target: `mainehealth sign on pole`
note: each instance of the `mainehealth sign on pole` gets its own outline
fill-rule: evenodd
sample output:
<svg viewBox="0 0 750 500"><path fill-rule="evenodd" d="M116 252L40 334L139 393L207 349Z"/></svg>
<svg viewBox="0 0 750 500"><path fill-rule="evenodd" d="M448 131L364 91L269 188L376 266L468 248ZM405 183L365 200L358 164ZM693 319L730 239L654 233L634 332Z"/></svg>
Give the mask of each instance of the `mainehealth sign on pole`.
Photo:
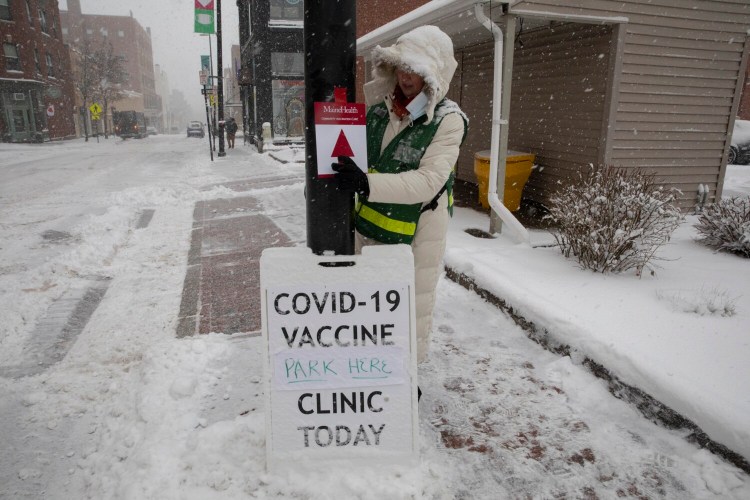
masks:
<svg viewBox="0 0 750 500"><path fill-rule="evenodd" d="M414 270L411 248L406 245L364 247L362 255L329 257L315 255L307 248L272 248L264 251L260 261L266 391L267 453L269 467L284 466L290 462L309 465L337 459L349 461L362 459L369 464L415 463L417 458L416 359L413 294Z"/></svg>
<svg viewBox="0 0 750 500"><path fill-rule="evenodd" d="M314 102L315 122L315 140L316 144L318 177L330 177L334 175L331 164L337 160L338 156L348 156L365 171L367 166L366 115L365 105L361 103L329 102Z"/></svg>
<svg viewBox="0 0 750 500"><path fill-rule="evenodd" d="M195 0L195 18L194 33L211 34L215 33L214 18L214 0Z"/></svg>

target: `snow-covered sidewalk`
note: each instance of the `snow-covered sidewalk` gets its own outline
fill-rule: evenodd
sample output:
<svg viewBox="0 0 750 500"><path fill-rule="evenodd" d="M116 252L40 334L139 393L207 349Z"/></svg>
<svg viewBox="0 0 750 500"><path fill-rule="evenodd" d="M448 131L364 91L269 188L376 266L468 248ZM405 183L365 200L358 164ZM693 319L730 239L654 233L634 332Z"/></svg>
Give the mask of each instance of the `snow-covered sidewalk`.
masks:
<svg viewBox="0 0 750 500"><path fill-rule="evenodd" d="M570 346L572 360L579 362L586 357L603 366L624 383L640 389L696 424L712 438L750 461L750 290L750 260L726 253L717 253L695 241L697 216L689 216L658 255L662 260L654 276L602 275L580 269L574 261L565 259L557 248L548 245L555 242L547 231L532 231L532 247L516 244L508 237L479 239L463 232L468 228L488 229L487 217L468 210L460 210L453 222L445 264L502 300L519 315L547 334L552 345ZM732 166L729 174L734 195L750 178L750 167Z"/></svg>

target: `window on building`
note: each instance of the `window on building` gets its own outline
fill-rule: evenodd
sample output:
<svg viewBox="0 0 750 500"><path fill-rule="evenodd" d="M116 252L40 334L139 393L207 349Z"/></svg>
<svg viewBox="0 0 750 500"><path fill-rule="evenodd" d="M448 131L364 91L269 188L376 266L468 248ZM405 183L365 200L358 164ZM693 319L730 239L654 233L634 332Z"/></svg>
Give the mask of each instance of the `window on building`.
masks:
<svg viewBox="0 0 750 500"><path fill-rule="evenodd" d="M40 10L40 18L39 18L42 31L42 32L47 33L48 31L47 21L46 14L44 10Z"/></svg>
<svg viewBox="0 0 750 500"><path fill-rule="evenodd" d="M87 28L86 31L86 35L91 35L93 34L93 30L89 28Z"/></svg>
<svg viewBox="0 0 750 500"><path fill-rule="evenodd" d="M0 0L0 19L3 20L10 20L12 19L10 11L9 2L9 0Z"/></svg>
<svg viewBox="0 0 750 500"><path fill-rule="evenodd" d="M108 30L106 28L102 28L101 27L100 32L103 37L107 37L108 35Z"/></svg>
<svg viewBox="0 0 750 500"><path fill-rule="evenodd" d="M55 77L55 73L52 56L48 53L45 57L46 58L47 70L47 76L50 77Z"/></svg>
<svg viewBox="0 0 750 500"><path fill-rule="evenodd" d="M33 27L33 20L30 3L29 0L25 0L25 6L29 23L30 26Z"/></svg>
<svg viewBox="0 0 750 500"><path fill-rule="evenodd" d="M34 48L34 55L35 69L36 73L41 74L41 68L38 49Z"/></svg>
<svg viewBox="0 0 750 500"><path fill-rule="evenodd" d="M5 66L6 70L11 71L20 71L21 69L20 59L19 57L18 48L15 44L9 43L3 43L3 50L5 58Z"/></svg>
<svg viewBox="0 0 750 500"><path fill-rule="evenodd" d="M125 34L124 31L120 30L118 32L118 37L123 38L124 38Z"/></svg>
<svg viewBox="0 0 750 500"><path fill-rule="evenodd" d="M303 20L304 12L304 4L303 0L270 0L270 20L290 20L299 21Z"/></svg>
<svg viewBox="0 0 750 500"><path fill-rule="evenodd" d="M66 27L62 27L62 34L64 35L68 35L68 28Z"/></svg>
<svg viewBox="0 0 750 500"><path fill-rule="evenodd" d="M52 19L52 27L51 31L53 36L56 37L57 37L57 29L56 20L53 14Z"/></svg>
<svg viewBox="0 0 750 500"><path fill-rule="evenodd" d="M303 136L305 123L304 114L304 80L272 80L273 122L273 126L274 134L279 137L288 136Z"/></svg>
<svg viewBox="0 0 750 500"><path fill-rule="evenodd" d="M272 76L300 76L304 75L304 59L302 53L274 52L271 55L271 66Z"/></svg>

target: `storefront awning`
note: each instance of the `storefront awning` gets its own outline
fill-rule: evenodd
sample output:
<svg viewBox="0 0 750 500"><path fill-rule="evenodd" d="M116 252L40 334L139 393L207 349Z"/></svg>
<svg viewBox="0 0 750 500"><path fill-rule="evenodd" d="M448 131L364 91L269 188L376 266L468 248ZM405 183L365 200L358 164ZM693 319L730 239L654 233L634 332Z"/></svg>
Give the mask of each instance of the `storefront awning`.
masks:
<svg viewBox="0 0 750 500"><path fill-rule="evenodd" d="M487 30L475 19L474 6L478 4L483 6L486 15L496 22L501 19L505 5L512 3L512 0L433 0L357 39L357 55L368 58L371 50L378 45L387 46L395 42L398 37L416 27L426 25L434 25L438 27L451 37L455 49L486 41L488 37Z"/></svg>

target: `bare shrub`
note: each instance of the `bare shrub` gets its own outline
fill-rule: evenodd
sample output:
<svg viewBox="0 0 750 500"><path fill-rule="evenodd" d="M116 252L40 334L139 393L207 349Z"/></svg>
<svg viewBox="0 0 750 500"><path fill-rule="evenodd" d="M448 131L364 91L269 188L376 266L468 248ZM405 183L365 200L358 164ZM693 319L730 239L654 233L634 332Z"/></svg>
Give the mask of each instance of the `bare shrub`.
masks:
<svg viewBox="0 0 750 500"><path fill-rule="evenodd" d="M729 199L725 199L707 206L699 218L695 227L698 231L699 235L698 241L718 250L738 254L750 259L750 197L734 197Z"/></svg>
<svg viewBox="0 0 750 500"><path fill-rule="evenodd" d="M572 254L583 268L602 273L619 273L632 269L640 276L644 268L653 269L650 264L657 249L668 242L673 232L683 220L681 212L673 204L675 197L656 184L654 174L647 174L638 169L621 170L611 166L593 168L587 176L579 172L580 183L568 185L551 198L550 217L560 229L554 235L563 255L569 258Z"/></svg>

